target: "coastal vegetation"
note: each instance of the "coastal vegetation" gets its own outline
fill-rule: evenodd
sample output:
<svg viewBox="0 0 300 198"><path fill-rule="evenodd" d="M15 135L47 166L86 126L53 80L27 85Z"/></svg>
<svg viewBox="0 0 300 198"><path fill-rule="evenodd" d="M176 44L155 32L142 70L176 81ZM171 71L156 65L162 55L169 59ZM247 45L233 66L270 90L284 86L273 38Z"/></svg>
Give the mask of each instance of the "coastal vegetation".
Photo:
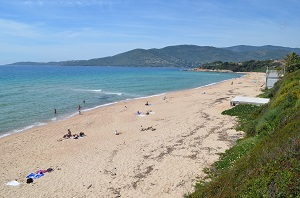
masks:
<svg viewBox="0 0 300 198"><path fill-rule="evenodd" d="M179 45L175 46L170 46L159 49L154 48L152 49L136 49L132 50L112 56L100 58L96 58L87 60L73 60L54 62L42 62L38 63L34 62L21 62L13 63L13 65L47 65L70 66L125 66L148 67L169 67L192 68L196 68L200 67L204 64L219 61L226 62L223 64L234 62L243 62L251 60L280 60L287 54L293 51L299 54L300 50L299 48L292 48L268 45L259 47L242 45L223 48L220 48L208 46L184 45Z"/></svg>
<svg viewBox="0 0 300 198"><path fill-rule="evenodd" d="M217 61L209 63L203 64L201 67L201 69L213 70L229 70L233 72L265 72L267 68L275 69L280 68L281 68L283 64L281 61L273 60L248 60L250 61L238 62L227 62Z"/></svg>
<svg viewBox="0 0 300 198"><path fill-rule="evenodd" d="M299 55L294 52L293 52L289 54L285 57L284 62L285 60L286 71L290 73L300 69L300 59Z"/></svg>
<svg viewBox="0 0 300 198"><path fill-rule="evenodd" d="M227 110L222 113L227 115L236 116L238 120L237 130L243 130L246 134L244 138L237 141L236 145L231 148L221 155L219 160L209 168L205 169L207 177L200 181L195 185L195 191L185 196L186 198L211 197L300 197L300 80L299 57L291 53L285 57L285 65L287 72L282 80L278 81L273 88L264 92L262 96L271 98L269 103L260 107L251 105L239 105Z"/></svg>

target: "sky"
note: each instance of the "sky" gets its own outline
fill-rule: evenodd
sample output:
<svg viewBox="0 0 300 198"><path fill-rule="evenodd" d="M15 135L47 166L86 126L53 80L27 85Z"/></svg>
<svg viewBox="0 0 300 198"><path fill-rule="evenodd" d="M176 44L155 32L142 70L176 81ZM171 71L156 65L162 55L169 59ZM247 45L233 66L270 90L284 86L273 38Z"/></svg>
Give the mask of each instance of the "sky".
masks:
<svg viewBox="0 0 300 198"><path fill-rule="evenodd" d="M111 56L138 48L147 49L186 44L191 45L221 47L226 47L238 45L249 45L256 46L271 45L300 48L300 0L294 0L0 0L0 65L23 61L46 62L52 61L81 60Z"/></svg>

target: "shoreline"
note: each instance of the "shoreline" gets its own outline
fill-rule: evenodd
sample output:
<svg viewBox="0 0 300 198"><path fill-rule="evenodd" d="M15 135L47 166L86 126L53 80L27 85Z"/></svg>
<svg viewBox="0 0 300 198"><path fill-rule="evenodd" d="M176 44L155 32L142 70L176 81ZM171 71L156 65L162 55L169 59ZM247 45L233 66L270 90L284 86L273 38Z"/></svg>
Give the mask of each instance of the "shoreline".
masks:
<svg viewBox="0 0 300 198"><path fill-rule="evenodd" d="M78 111L73 113L69 113L64 115L59 116L59 119L55 116L47 120L41 121L36 122L31 125L26 126L19 129L13 129L12 131L4 132L0 134L0 139L9 136L16 134L25 132L29 130L33 130L34 129L42 126L46 126L50 124L58 122L69 119L77 115L78 115ZM193 89L200 89L204 87L215 85L224 82L229 81L236 78L231 78L233 79L229 79L213 83L212 83L198 87L187 89L175 91L160 93L148 96L137 97L137 98L126 99L118 101L100 105L86 109L81 110L81 112L86 112L96 110L96 109L105 107L113 105L121 102L125 102L133 100L144 99L160 96L165 95L169 93L178 92ZM242 77L245 75L241 76Z"/></svg>
<svg viewBox="0 0 300 198"><path fill-rule="evenodd" d="M260 93L261 86L264 82L264 73L248 73L244 76L203 87L167 93L162 95L119 102L115 104L85 112L71 118L8 136L0 138L1 190L4 197L28 197L32 196L59 197L118 197L179 197L193 190L193 186L199 177L203 177L202 169L209 166L219 158L219 154L230 148L235 141L243 136L243 132L234 131L235 118L220 114L224 110L230 108L230 99L237 95L255 96ZM54 168L53 172L47 173L41 178L37 179L31 184L26 184L26 177L29 173L48 168ZM59 141L66 132L68 128L74 133L84 132L86 136L80 139L66 139ZM13 179L22 184L16 187L4 185ZM143 112L143 116L134 115L138 111ZM144 114L151 110L150 116ZM144 104L149 100L150 106ZM119 135L113 133L118 129Z"/></svg>

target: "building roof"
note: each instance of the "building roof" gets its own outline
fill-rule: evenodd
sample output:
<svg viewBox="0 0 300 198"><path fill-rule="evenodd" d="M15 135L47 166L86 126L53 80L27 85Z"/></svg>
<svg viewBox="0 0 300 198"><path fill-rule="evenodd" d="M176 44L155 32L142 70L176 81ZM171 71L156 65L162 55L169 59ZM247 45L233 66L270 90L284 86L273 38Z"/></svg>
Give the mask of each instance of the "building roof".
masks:
<svg viewBox="0 0 300 198"><path fill-rule="evenodd" d="M236 96L236 97L232 99L230 103L234 106L238 104L247 104L262 105L267 103L271 100L267 98L262 98L250 97Z"/></svg>

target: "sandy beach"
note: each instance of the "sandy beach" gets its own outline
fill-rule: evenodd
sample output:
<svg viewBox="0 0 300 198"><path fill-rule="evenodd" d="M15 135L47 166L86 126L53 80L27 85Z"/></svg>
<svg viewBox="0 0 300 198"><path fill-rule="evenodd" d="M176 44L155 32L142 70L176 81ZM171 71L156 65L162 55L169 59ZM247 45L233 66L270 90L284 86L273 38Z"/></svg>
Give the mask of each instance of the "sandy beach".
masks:
<svg viewBox="0 0 300 198"><path fill-rule="evenodd" d="M219 154L232 146L237 139L242 137L244 133L234 130L235 117L220 115L223 110L230 108L230 100L236 96L255 96L261 93L265 79L265 73L247 73L245 76L210 86L200 88L169 93L153 97L120 102L116 104L86 112L68 119L50 124L6 137L0 139L0 175L0 197L120 197L154 197L167 198L180 197L189 192L193 191L193 186L198 178L205 176L202 172L203 168L208 167L219 158ZM54 171L45 173L43 177L36 179L30 184L26 184L26 176L39 170L44 170L51 167ZM83 132L87 135L78 139L61 139L68 129L75 133ZM8 186L7 183L15 180L21 184L18 186ZM121 134L115 136L115 129ZM137 110L143 113L137 115ZM144 105L148 101L150 105ZM145 115L148 110L149 115Z"/></svg>

